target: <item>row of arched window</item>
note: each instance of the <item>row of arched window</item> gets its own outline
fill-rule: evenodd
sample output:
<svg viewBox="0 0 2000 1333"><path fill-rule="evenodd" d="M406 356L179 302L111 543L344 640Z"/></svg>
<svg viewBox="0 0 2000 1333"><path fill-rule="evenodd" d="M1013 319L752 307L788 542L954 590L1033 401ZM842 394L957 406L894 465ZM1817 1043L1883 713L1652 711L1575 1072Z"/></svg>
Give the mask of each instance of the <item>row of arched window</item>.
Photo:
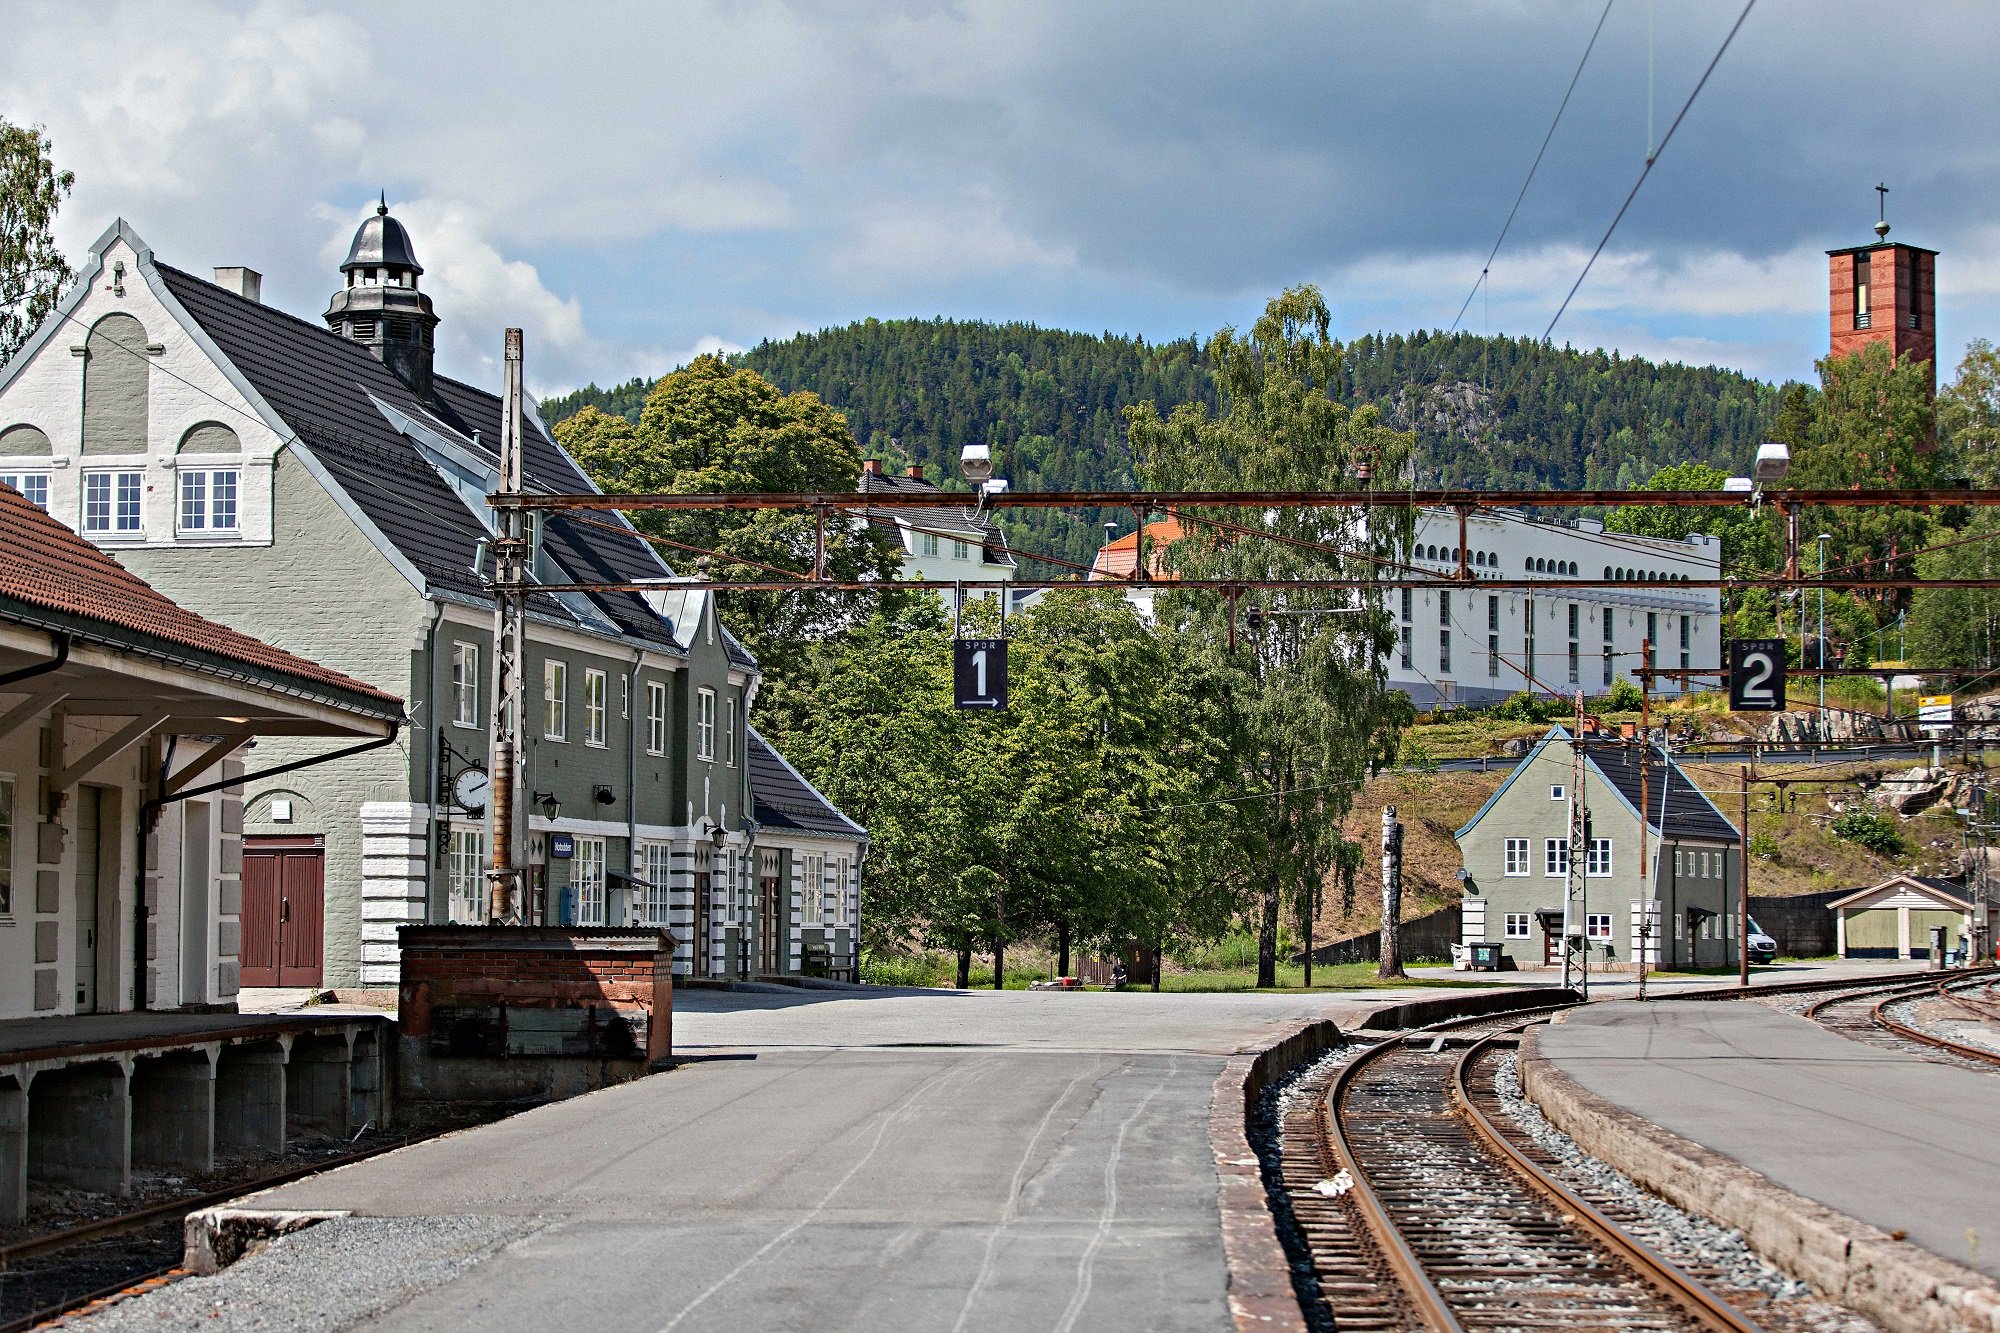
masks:
<svg viewBox="0 0 2000 1333"><path fill-rule="evenodd" d="M1607 582L1630 583L1686 583L1690 580L1686 574L1664 573L1657 571L1644 571L1619 567L1606 566L1603 570L1603 577Z"/></svg>
<svg viewBox="0 0 2000 1333"><path fill-rule="evenodd" d="M1580 577L1580 569L1576 562L1557 561L1539 557L1528 560L1526 566L1527 572L1573 577ZM1416 559L1456 564L1459 559L1459 548L1420 543L1415 549L1414 554ZM1498 569L1499 563L1498 553L1475 550L1470 553L1469 564L1476 568Z"/></svg>

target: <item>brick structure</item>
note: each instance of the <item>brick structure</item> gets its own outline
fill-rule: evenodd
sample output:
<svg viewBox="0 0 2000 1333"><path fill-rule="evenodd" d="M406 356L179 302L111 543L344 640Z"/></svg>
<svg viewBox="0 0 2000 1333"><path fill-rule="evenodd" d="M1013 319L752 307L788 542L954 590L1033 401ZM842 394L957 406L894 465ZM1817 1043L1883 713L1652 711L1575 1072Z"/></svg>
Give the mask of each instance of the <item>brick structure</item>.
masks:
<svg viewBox="0 0 2000 1333"><path fill-rule="evenodd" d="M676 940L663 929L409 926L401 930L400 1022L404 1073L422 1095L473 1096L472 1086L493 1091L517 1083L516 1095L563 1094L633 1076L671 1057L672 958ZM485 1067L468 1079L448 1076L474 1067Z"/></svg>
<svg viewBox="0 0 2000 1333"><path fill-rule="evenodd" d="M1896 359L1931 363L1933 393L1936 379L1935 251L1883 240L1873 244L1829 251L1829 351L1832 356L1854 355L1871 343L1886 343Z"/></svg>

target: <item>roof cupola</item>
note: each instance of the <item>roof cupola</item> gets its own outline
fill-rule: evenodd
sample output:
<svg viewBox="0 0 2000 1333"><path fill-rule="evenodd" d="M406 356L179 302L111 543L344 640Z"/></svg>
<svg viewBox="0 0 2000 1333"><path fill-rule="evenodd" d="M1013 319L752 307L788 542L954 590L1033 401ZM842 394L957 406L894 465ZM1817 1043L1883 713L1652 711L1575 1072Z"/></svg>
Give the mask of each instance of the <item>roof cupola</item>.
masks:
<svg viewBox="0 0 2000 1333"><path fill-rule="evenodd" d="M422 271L406 228L390 215L384 193L373 216L364 220L356 231L341 270L346 282L334 295L324 317L330 330L367 348L420 396L430 396L437 318L430 298L417 289Z"/></svg>

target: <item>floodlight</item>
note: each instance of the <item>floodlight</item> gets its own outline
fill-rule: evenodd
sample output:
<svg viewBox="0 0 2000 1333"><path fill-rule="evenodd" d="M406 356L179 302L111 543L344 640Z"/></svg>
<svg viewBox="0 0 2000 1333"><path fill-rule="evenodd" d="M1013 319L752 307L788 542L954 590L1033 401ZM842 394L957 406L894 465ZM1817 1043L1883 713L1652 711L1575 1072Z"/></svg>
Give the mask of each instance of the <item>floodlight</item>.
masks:
<svg viewBox="0 0 2000 1333"><path fill-rule="evenodd" d="M962 474L968 482L981 483L993 475L990 449L986 444L969 444L961 448L960 465Z"/></svg>
<svg viewBox="0 0 2000 1333"><path fill-rule="evenodd" d="M1752 475L1757 484L1766 485L1781 481L1789 470L1791 460L1788 445L1776 442L1764 442L1759 445L1756 452Z"/></svg>

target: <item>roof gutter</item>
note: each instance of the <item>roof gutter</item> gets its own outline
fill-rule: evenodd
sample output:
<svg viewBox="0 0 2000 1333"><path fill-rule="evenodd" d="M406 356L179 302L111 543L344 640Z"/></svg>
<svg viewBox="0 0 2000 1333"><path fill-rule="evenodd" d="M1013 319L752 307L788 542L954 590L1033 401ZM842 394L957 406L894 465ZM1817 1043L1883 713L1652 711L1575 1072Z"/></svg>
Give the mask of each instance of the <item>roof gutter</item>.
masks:
<svg viewBox="0 0 2000 1333"><path fill-rule="evenodd" d="M0 687L5 687L21 681L58 670L66 664L70 656L71 640L69 634L59 631L51 631L55 655L52 659L32 666L0 674Z"/></svg>

